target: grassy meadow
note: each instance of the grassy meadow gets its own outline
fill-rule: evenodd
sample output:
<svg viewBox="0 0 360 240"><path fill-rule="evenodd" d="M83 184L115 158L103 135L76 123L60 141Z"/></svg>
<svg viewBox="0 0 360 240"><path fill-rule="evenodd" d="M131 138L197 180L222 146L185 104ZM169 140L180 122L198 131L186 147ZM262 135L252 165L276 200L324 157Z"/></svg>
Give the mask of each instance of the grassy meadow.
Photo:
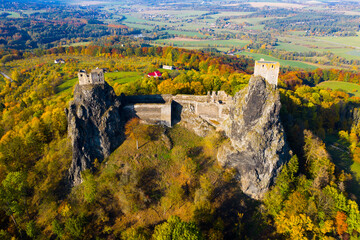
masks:
<svg viewBox="0 0 360 240"><path fill-rule="evenodd" d="M236 47L239 48L243 47L250 42L246 40L239 40L235 39L229 40L197 40L187 39L175 38L173 39L164 39L156 40L155 43L161 45L172 45L177 47L190 48L201 48L212 47L221 48L229 50Z"/></svg>
<svg viewBox="0 0 360 240"><path fill-rule="evenodd" d="M346 82L332 81L328 81L318 84L319 87L327 89L328 88L332 89L333 90L341 90L346 92L351 96L353 96L360 97L360 85L353 83Z"/></svg>
<svg viewBox="0 0 360 240"><path fill-rule="evenodd" d="M8 11L0 11L0 14L5 13L11 14L6 17L8 18L21 18L20 14L18 12Z"/></svg>
<svg viewBox="0 0 360 240"><path fill-rule="evenodd" d="M243 55L251 57L255 60L259 60L262 58L265 60L270 61L274 61L279 62L281 66L286 66L304 69L308 69L313 70L318 68L317 66L308 64L303 62L286 60L279 59L274 57L262 54L246 52L240 52L239 55Z"/></svg>

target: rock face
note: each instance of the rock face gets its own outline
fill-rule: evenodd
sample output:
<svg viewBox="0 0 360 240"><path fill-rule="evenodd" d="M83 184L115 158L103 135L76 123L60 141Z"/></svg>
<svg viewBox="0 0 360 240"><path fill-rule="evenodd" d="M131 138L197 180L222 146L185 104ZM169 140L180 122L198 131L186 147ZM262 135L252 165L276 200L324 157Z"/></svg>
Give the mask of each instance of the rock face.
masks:
<svg viewBox="0 0 360 240"><path fill-rule="evenodd" d="M210 133L210 132L215 130L215 127L213 126L207 121L200 116L196 114L195 114L194 110L190 104L186 104L180 105L179 103L173 102L173 109L175 114L174 121L176 123L178 123L185 128L186 128L192 131L196 134L201 137L204 137Z"/></svg>
<svg viewBox="0 0 360 240"><path fill-rule="evenodd" d="M73 151L73 159L72 164L69 170L69 184L73 186L81 183L81 171L92 168L95 158L100 162L121 144L124 140L123 121L121 114L121 99L117 97L111 86L105 82L104 84L92 85L76 85L74 93L74 100L69 105L69 109L66 109L68 124L68 134L71 140Z"/></svg>
<svg viewBox="0 0 360 240"><path fill-rule="evenodd" d="M255 199L261 199L272 183L283 165L290 158L289 149L285 140L284 132L279 116L281 105L278 91L261 77L251 77L248 87L238 93L226 103L222 101L215 102L208 101L207 96L176 96L176 101L172 102L171 108L172 124L180 123L185 127L190 129L201 136L205 136L217 127L222 127L230 141L223 145L218 152L218 161L226 167L232 167L237 169L237 177L244 193ZM100 162L114 151L124 141L124 126L128 109L121 102L127 103L126 98L116 96L112 88L105 82L104 84L86 85L76 85L74 93L74 99L69 105L69 109L66 110L68 122L68 133L71 140L73 151L73 160L69 172L69 179L70 187L81 183L81 171L93 168L96 159ZM147 108L143 106L146 111L144 116L160 114L157 108L150 104ZM170 150L172 146L169 139L163 138ZM213 118L222 120L218 122L211 121ZM134 105L137 101L128 103Z"/></svg>
<svg viewBox="0 0 360 240"><path fill-rule="evenodd" d="M230 110L229 118L224 122L223 127L227 136L231 141L221 147L218 153L218 161L223 165L227 167L234 167L238 172L237 177L240 182L243 192L253 198L261 200L279 172L282 166L290 158L289 149L284 138L284 130L281 124L279 114L281 106L279 93L261 77L256 77L252 76L249 83L248 87L237 93L234 99L234 105Z"/></svg>

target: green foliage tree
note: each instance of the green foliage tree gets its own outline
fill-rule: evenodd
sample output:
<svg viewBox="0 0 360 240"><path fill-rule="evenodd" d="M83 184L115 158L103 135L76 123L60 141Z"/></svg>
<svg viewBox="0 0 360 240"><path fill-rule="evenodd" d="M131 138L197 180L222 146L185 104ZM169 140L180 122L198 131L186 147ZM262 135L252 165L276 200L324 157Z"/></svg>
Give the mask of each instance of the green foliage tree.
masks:
<svg viewBox="0 0 360 240"><path fill-rule="evenodd" d="M97 184L92 173L89 172L91 171L85 171L83 172L82 173L83 181L82 186L83 184L83 188L84 200L88 203L92 203L96 200L97 192Z"/></svg>
<svg viewBox="0 0 360 240"><path fill-rule="evenodd" d="M12 219L16 227L18 227L17 219L23 218L27 206L26 203L26 192L27 186L26 177L25 173L21 172L10 172L2 182L2 185L0 189L0 193L1 205L5 206L6 212Z"/></svg>
<svg viewBox="0 0 360 240"><path fill-rule="evenodd" d="M147 230L143 228L136 228L132 227L123 232L122 233L121 235L122 239L131 240L146 240L150 238L149 234Z"/></svg>
<svg viewBox="0 0 360 240"><path fill-rule="evenodd" d="M66 234L73 239L82 239L85 232L84 233L84 229L86 222L85 216L81 215L79 216L74 216L67 219L65 223L65 227L64 229Z"/></svg>
<svg viewBox="0 0 360 240"><path fill-rule="evenodd" d="M190 222L190 223L182 221L179 217L175 216L173 216L168 219L168 221L155 227L155 230L153 235L152 238L156 240L199 240L203 239L200 231L195 224Z"/></svg>
<svg viewBox="0 0 360 240"><path fill-rule="evenodd" d="M35 222L32 220L26 224L26 233L30 238L35 239L39 233L38 229Z"/></svg>

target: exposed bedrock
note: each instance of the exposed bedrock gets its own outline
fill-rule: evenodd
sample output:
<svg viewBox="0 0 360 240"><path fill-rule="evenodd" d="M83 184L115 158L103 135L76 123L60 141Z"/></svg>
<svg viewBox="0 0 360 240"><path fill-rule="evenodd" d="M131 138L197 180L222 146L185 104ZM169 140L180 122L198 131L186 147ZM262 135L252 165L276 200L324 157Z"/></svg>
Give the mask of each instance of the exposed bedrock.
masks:
<svg viewBox="0 0 360 240"><path fill-rule="evenodd" d="M219 149L217 157L219 162L226 167L234 167L237 171L237 178L244 193L255 199L261 199L269 188L280 171L282 166L290 157L288 146L285 141L284 130L281 124L279 114L281 106L279 92L261 77L251 77L249 84L246 88L236 94L234 98L221 93L204 96L178 95L177 96L165 95L126 97L118 97L107 83L92 85L76 85L74 93L74 100L70 102L69 107L66 111L68 120L68 133L71 140L73 151L73 160L69 172L69 179L70 187L81 183L81 172L86 169L91 169L96 159L100 162L114 151L124 141L124 123L130 114L139 117L146 122L164 124L164 122L170 125L178 123L200 135L205 136L216 129L223 129L230 141L225 144ZM122 107L122 102L128 105Z"/></svg>
<svg viewBox="0 0 360 240"><path fill-rule="evenodd" d="M121 114L121 98L117 97L112 87L106 83L97 85L76 85L74 93L74 100L70 102L69 109L66 110L68 122L68 134L71 140L73 152L73 158L71 166L69 170L69 184L73 186L81 183L81 172L86 169L92 169L95 159L100 162L119 146L124 141L123 120Z"/></svg>
<svg viewBox="0 0 360 240"><path fill-rule="evenodd" d="M247 87L235 95L233 105L230 109L230 113L228 119L223 122L223 128L230 141L222 146L219 150L217 157L219 162L226 167L234 167L237 171L237 177L244 193L255 199L261 199L268 190L281 169L282 165L290 158L289 148L285 140L284 131L279 114L281 106L279 93L273 86L269 84L261 77L256 77L252 76Z"/></svg>

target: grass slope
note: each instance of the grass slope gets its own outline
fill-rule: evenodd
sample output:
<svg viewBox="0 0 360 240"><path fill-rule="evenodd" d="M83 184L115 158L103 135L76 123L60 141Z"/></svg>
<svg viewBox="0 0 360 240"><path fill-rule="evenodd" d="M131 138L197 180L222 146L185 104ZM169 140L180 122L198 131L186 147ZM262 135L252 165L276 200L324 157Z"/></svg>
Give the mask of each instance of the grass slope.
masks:
<svg viewBox="0 0 360 240"><path fill-rule="evenodd" d="M319 87L324 88L329 88L333 90L340 90L338 89L345 91L351 96L353 96L360 97L360 85L353 83L346 82L332 81L328 81L318 84Z"/></svg>

